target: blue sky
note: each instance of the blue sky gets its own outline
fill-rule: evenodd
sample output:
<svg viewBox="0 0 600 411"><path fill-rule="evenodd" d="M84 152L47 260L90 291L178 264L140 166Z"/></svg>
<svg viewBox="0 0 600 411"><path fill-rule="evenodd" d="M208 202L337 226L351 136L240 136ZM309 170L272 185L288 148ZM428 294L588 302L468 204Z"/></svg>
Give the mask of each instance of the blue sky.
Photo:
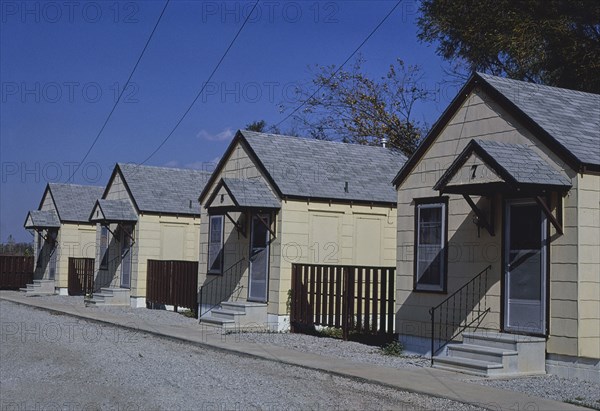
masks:
<svg viewBox="0 0 600 411"><path fill-rule="evenodd" d="M88 148L112 107L119 89L125 82L164 5L162 1L129 1L27 2L3 0L1 4L0 43L0 71L2 90L0 113L0 160L2 168L0 187L0 240L5 241L10 233L19 241L29 241L31 237L22 226L28 210L37 208L46 182L65 182ZM223 153L235 130L254 120L263 119L272 125L284 118L279 105L293 106L290 90L311 80L310 65L341 64L395 4L391 1L262 1L202 96L172 137L148 163L154 165L206 168ZM105 185L115 162L139 162L144 160L165 137L193 99L240 26L252 4L248 2L220 1L192 2L172 0L127 90L99 141L75 177L76 183ZM455 86L442 86L448 64L435 55L435 47L418 41L416 25L418 2L404 1L361 50L365 70L373 77L381 76L396 58L422 66L426 88L436 91L431 100L416 107L417 118L432 124L442 112L456 92Z"/></svg>

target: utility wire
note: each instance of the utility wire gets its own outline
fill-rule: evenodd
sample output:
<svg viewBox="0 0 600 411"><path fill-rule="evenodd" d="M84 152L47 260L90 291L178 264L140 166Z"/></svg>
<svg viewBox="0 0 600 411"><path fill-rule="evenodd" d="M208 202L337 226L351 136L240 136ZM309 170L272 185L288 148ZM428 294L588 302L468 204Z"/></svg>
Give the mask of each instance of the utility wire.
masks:
<svg viewBox="0 0 600 411"><path fill-rule="evenodd" d="M246 25L250 17L259 3L259 0L257 0L253 7L247 15L243 23L232 40L212 71L208 78L203 84L200 90L169 133L149 156L138 165L143 165L155 155L171 137L195 104L218 69L232 47Z"/></svg>
<svg viewBox="0 0 600 411"><path fill-rule="evenodd" d="M73 172L67 180L67 183L71 181L81 166L87 158L103 132L116 109L119 102L120 102L121 98L128 86L144 54L160 22L165 12L170 0L166 0L163 8L138 58L129 76L112 108L103 124L83 158L77 165Z"/></svg>
<svg viewBox="0 0 600 411"><path fill-rule="evenodd" d="M403 0L399 0L380 22L375 27L369 34L359 45L338 68L329 76L328 80L331 80L350 60L362 47L375 33L385 22L400 4ZM303 107L323 88L323 83L306 99L298 106L284 118L275 125L276 128L283 123L295 114L299 110Z"/></svg>

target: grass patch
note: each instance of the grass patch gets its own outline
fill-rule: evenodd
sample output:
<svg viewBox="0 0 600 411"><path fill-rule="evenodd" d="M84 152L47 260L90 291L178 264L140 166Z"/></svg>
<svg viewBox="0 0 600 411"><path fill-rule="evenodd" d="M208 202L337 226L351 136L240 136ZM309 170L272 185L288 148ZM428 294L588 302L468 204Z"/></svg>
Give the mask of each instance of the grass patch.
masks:
<svg viewBox="0 0 600 411"><path fill-rule="evenodd" d="M326 327L315 331L315 335L322 337L341 339L343 338L343 333L342 329L338 328L330 327Z"/></svg>
<svg viewBox="0 0 600 411"><path fill-rule="evenodd" d="M193 318L197 319L198 318L198 314L197 314L196 310L187 310L180 313L184 316L188 318Z"/></svg>
<svg viewBox="0 0 600 411"><path fill-rule="evenodd" d="M375 334L353 330L349 332L348 341L357 342L366 345L382 348L397 341L397 335L387 334ZM330 327L326 327L318 329L310 328L308 327L301 332L318 337L339 339L343 340L343 332L341 328Z"/></svg>
<svg viewBox="0 0 600 411"><path fill-rule="evenodd" d="M383 355L399 357L403 355L404 346L398 341L391 341L383 346L381 349Z"/></svg>

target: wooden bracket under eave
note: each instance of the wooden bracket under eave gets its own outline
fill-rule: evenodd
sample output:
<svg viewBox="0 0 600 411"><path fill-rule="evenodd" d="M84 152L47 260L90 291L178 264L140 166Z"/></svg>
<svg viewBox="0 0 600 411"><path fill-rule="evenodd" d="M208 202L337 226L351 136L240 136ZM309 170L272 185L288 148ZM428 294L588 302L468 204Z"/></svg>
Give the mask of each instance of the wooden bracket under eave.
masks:
<svg viewBox="0 0 600 411"><path fill-rule="evenodd" d="M463 194L464 199L465 199L477 217L480 223L488 232L490 236L494 237L495 235L493 224L490 223L485 215L477 206L470 197L469 195ZM493 215L489 217L493 218Z"/></svg>
<svg viewBox="0 0 600 411"><path fill-rule="evenodd" d="M542 208L542 210L548 219L552 224L556 230L559 235L563 235L563 228L561 224L557 219L552 213L550 209L544 200L540 196L536 196L535 199L536 203Z"/></svg>
<svg viewBox="0 0 600 411"><path fill-rule="evenodd" d="M271 235L273 237L269 240L272 242L275 239L277 238L276 233L270 226L266 220L259 214L256 215L260 222L264 225Z"/></svg>
<svg viewBox="0 0 600 411"><path fill-rule="evenodd" d="M245 226L241 225L238 221L234 220L228 212L224 213L227 217L232 223L237 231L245 238L247 238L246 229L245 231Z"/></svg>

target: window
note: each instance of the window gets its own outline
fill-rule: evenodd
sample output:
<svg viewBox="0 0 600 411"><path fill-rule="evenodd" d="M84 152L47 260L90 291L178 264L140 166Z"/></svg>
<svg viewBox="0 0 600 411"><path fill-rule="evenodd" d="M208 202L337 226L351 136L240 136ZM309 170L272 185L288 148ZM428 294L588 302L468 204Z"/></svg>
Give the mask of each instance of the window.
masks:
<svg viewBox="0 0 600 411"><path fill-rule="evenodd" d="M109 255L108 248L109 250L108 237L108 226L101 226L100 245L100 265L99 270L108 270L108 261Z"/></svg>
<svg viewBox="0 0 600 411"><path fill-rule="evenodd" d="M208 274L222 274L223 268L223 245L224 235L223 231L224 219L223 215L210 216L209 225L209 233L208 256Z"/></svg>
<svg viewBox="0 0 600 411"><path fill-rule="evenodd" d="M446 285L447 247L447 197L442 198L415 200L415 267L414 290L445 292Z"/></svg>

